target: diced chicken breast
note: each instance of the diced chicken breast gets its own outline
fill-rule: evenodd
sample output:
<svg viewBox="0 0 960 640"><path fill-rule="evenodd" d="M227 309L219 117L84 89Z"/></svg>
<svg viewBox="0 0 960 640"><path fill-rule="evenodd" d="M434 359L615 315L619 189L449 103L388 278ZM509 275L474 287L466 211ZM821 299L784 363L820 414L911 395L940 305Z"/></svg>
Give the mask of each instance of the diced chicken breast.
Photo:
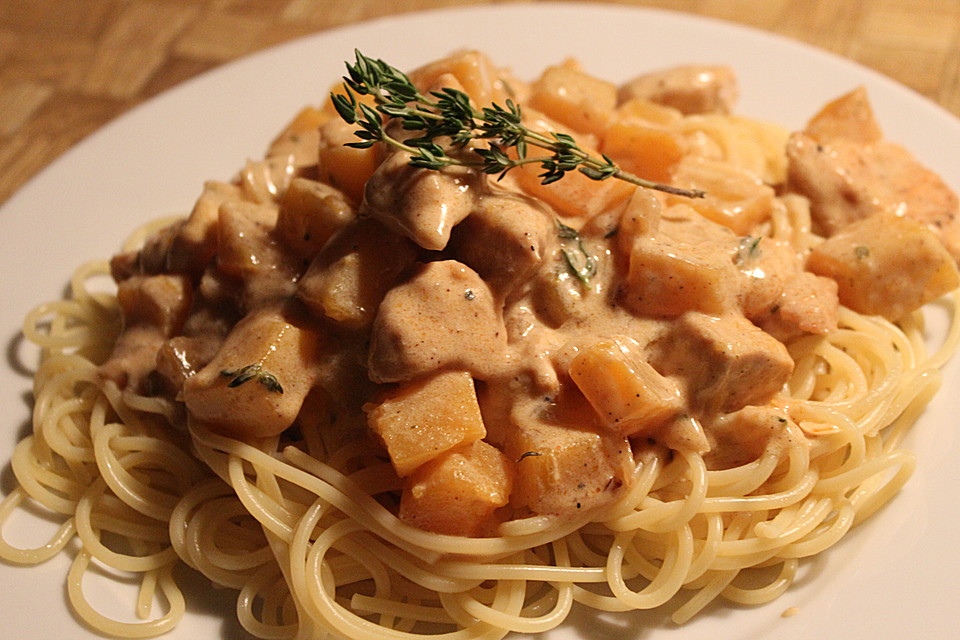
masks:
<svg viewBox="0 0 960 640"><path fill-rule="evenodd" d="M322 336L315 328L301 324L293 324L281 308L265 308L247 316L234 327L210 363L184 382L183 399L192 418L222 433L241 438L260 438L274 436L291 426L313 384L322 355L321 346Z"/></svg>
<svg viewBox="0 0 960 640"><path fill-rule="evenodd" d="M710 445L710 450L704 457L710 469L724 469L742 465L755 460L767 451L773 449L779 443L786 443L796 433L790 429L792 423L787 412L776 406L748 406L736 412L719 416L707 424L706 431Z"/></svg>
<svg viewBox="0 0 960 640"><path fill-rule="evenodd" d="M448 260L425 264L410 280L395 287L384 298L373 324L368 362L370 378L376 382L396 382L411 379L442 368L456 368L469 371L481 380L503 367L506 355L506 332L499 308L489 287L475 272L459 262Z"/></svg>
<svg viewBox="0 0 960 640"><path fill-rule="evenodd" d="M835 100L810 121L806 131L792 134L787 146L789 188L809 198L814 223L820 232L829 236L851 223L877 213L891 213L910 217L929 227L937 233L954 258L960 261L960 203L956 194L937 174L922 165L909 151L898 145L882 139L862 89Z"/></svg>
<svg viewBox="0 0 960 640"><path fill-rule="evenodd" d="M519 284L529 279L545 259L553 245L556 235L555 226L549 214L530 199L503 195L483 197L475 211L454 229L451 244L453 255L476 271L491 287L502 300Z"/></svg>
<svg viewBox="0 0 960 640"><path fill-rule="evenodd" d="M158 351L167 339L181 331L188 316L193 298L193 288L188 278L181 275L136 275L119 282L117 296L123 315L124 327L114 346L111 356L99 369L99 373L103 378L111 380L121 387L139 388L156 365Z"/></svg>
<svg viewBox="0 0 960 640"><path fill-rule="evenodd" d="M620 104L632 99L640 99L675 108L686 114L715 113L730 113L739 95L739 89L735 73L727 66L685 65L642 75L626 83L620 88L618 97Z"/></svg>
<svg viewBox="0 0 960 640"><path fill-rule="evenodd" d="M374 217L387 226L405 235L425 249L438 251L445 248L454 227L470 214L476 203L479 179L475 173L455 166L439 171L410 167L410 154L404 152L394 152L376 169L366 184L364 199L359 214Z"/></svg>
<svg viewBox="0 0 960 640"><path fill-rule="evenodd" d="M761 404L770 400L786 383L793 371L793 362L784 345L740 315L730 314L718 317L691 312L682 315L668 333L651 345L651 364L664 375L675 376L681 380L694 406L700 410L731 412L751 404Z"/></svg>

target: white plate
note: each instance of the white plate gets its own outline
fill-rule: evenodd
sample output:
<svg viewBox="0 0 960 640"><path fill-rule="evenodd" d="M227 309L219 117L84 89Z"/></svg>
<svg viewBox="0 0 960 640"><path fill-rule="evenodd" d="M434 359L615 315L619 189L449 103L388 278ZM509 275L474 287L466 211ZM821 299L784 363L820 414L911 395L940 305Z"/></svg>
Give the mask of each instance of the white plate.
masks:
<svg viewBox="0 0 960 640"><path fill-rule="evenodd" d="M379 20L318 34L241 60L178 87L108 125L59 159L20 191L0 210L0 332L9 358L0 369L0 460L5 461L27 425L29 379L17 370L16 360L30 355L15 339L23 315L35 304L60 295L70 271L83 260L111 255L127 232L143 221L189 208L206 178L229 178L245 159L258 157L275 133L302 105L320 103L356 47L405 69L463 47L481 48L522 77L533 78L544 66L574 55L594 74L621 81L640 71L687 62L727 63L736 68L743 88L739 112L798 127L824 102L860 84L867 86L888 136L905 144L955 186L960 188L960 121L901 86L847 60L775 36L716 21L657 11L566 3L456 9ZM955 434L960 397L949 390L937 397L912 436L911 445L919 454L919 468L906 489L881 514L820 559L805 564L800 582L777 602L760 608L716 607L681 629L673 628L662 614L618 616L610 625L578 618L550 637L620 637L681 640L806 639L946 638L955 636L956 595L960 590L960 546L955 535L960 523L960 447ZM96 637L80 628L66 607L63 583L66 559L61 557L39 568L0 567L3 603L0 607L0 636L22 640ZM240 638L229 594L212 594L199 583L190 590L203 595L169 639ZM958 388L960 361L949 368L946 389ZM3 490L9 492L12 474L4 461ZM795 617L780 616L787 607L798 607Z"/></svg>

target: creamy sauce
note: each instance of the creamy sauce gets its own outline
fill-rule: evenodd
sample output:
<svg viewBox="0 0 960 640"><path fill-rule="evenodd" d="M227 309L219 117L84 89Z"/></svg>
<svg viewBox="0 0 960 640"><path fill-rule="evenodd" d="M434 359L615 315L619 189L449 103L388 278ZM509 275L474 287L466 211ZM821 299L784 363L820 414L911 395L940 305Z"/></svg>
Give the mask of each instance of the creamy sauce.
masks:
<svg viewBox="0 0 960 640"><path fill-rule="evenodd" d="M346 442L368 441L372 453L393 461L404 487L400 516L451 533L481 535L499 521L531 513L568 517L611 503L629 484L644 449L702 453L712 468L729 468L780 451L784 443L802 436L777 398L794 369L785 342L835 330L840 301L836 268L807 269L807 251L770 236L767 222L782 203L759 177L725 201L715 191L707 205L634 188L572 187L580 217L550 206L520 173L500 181L465 169L433 171L410 168L406 153L378 150L335 158L371 169L360 201L336 185L350 184L324 154L348 154L324 138L341 134L319 112L308 136L284 132L263 163L248 166L233 184L209 182L189 218L150 239L142 250L113 259L127 325L102 373L117 383L185 403L189 418L230 436L253 441L314 429L333 448ZM684 69L628 83L620 91L620 102L644 100L688 112L727 113L736 89L728 70ZM440 484L441 463L453 456L481 480L476 494L454 498L472 505L462 522L446 525L419 506L427 487ZM918 297L919 304L956 286L956 265L925 244L922 263L942 274L942 284ZM829 197L803 167L804 143L795 138L792 190L817 202ZM476 70L486 97L503 94L503 80L481 59L463 58L452 67ZM405 420L431 443L430 464L399 463L423 455L409 439L393 437ZM450 412L475 422L470 429L430 433L429 424L449 422ZM749 219L763 221L744 234L741 222L725 225L717 221L744 215L747 200ZM436 387L450 394L450 408L430 396ZM396 409L389 421L377 422L387 403ZM422 73L432 83L439 72L432 66ZM462 372L441 385L441 374ZM532 89L515 84L516 95Z"/></svg>

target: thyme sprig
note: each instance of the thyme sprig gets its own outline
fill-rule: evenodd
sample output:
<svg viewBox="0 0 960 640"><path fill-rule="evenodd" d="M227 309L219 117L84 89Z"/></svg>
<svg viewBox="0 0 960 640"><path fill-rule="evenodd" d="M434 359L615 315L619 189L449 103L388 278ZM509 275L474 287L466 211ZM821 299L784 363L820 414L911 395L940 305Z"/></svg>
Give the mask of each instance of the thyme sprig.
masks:
<svg viewBox="0 0 960 640"><path fill-rule="evenodd" d="M572 136L562 133L536 131L523 124L521 107L509 98L503 106L495 104L478 110L463 91L449 87L423 94L404 73L380 59L372 59L355 50L356 62L346 64L347 74L344 78L344 93L332 93L331 98L338 113L348 124L358 124L357 141L346 146L367 149L379 141L410 153L412 166L437 170L450 166L472 167L501 178L512 169L527 164L539 164L543 171L539 176L544 185L560 180L570 171L577 171L594 180L619 179L638 186L693 198L703 197L704 191L676 187L644 179L622 169L605 155L597 157L582 149ZM390 134L386 125L392 121L398 121L404 130L418 133L412 137L402 140ZM529 155L531 147L543 150L546 154ZM358 96L371 96L374 106L362 100ZM488 143L466 149L477 139ZM507 152L514 148L515 157Z"/></svg>

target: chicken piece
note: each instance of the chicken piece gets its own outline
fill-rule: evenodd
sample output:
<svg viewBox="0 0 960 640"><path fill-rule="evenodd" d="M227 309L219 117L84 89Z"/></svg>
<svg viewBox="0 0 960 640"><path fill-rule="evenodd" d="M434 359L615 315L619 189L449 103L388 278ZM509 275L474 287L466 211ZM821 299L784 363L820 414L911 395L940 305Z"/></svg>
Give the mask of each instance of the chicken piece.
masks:
<svg viewBox="0 0 960 640"><path fill-rule="evenodd" d="M180 228L164 258L164 269L194 275L197 279L213 258L217 250L217 230L220 206L226 202L239 202L244 200L242 189L238 185L214 181L207 181L189 216Z"/></svg>
<svg viewBox="0 0 960 640"><path fill-rule="evenodd" d="M796 274L786 280L781 293L774 304L768 309L766 314L761 314L753 319L761 328L781 342L786 343L805 334L824 335L836 329L838 324L840 303L837 284L834 280L804 271Z"/></svg>
<svg viewBox="0 0 960 640"><path fill-rule="evenodd" d="M454 229L450 246L453 256L476 271L489 285L501 300L506 298L515 287L529 279L549 254L556 237L555 226L549 214L529 199L504 195L483 197L477 207L465 220Z"/></svg>
<svg viewBox="0 0 960 640"><path fill-rule="evenodd" d="M960 260L960 203L957 196L939 176L925 167L906 149L882 138L863 89L858 89L829 104L812 119L806 130L792 134L787 146L789 189L810 198L813 221L818 232L830 236L852 222L882 212L908 216L929 227L937 233L955 260Z"/></svg>
<svg viewBox="0 0 960 640"><path fill-rule="evenodd" d="M182 390L184 382L209 362L215 355L221 341L204 337L175 336L163 343L157 351L156 360L156 371L158 375L158 383L162 385L170 397L178 397Z"/></svg>
<svg viewBox="0 0 960 640"><path fill-rule="evenodd" d="M216 270L243 284L237 300L241 308L250 310L290 296L294 293L296 277L301 268L299 259L287 251L274 232L279 209L273 204L258 204L242 202L225 202L220 208L217 235Z"/></svg>
<svg viewBox="0 0 960 640"><path fill-rule="evenodd" d="M739 95L739 90L736 76L728 66L685 65L645 74L625 83L618 92L618 103L624 103L632 99L640 99L675 108L685 114L720 113L730 113Z"/></svg>
<svg viewBox="0 0 960 640"><path fill-rule="evenodd" d="M753 320L769 315L770 311L779 303L783 293L786 281L801 270L802 266L800 259L789 244L761 236L743 236L733 257L733 262L742 277L739 292L740 307L746 317Z"/></svg>
<svg viewBox="0 0 960 640"><path fill-rule="evenodd" d="M139 389L148 376L156 367L157 354L166 340L180 332L187 318L193 299L193 288L188 277L181 275L135 275L121 281L118 286L117 298L123 314L124 329L117 339L110 357L99 369L99 375L116 383L119 387Z"/></svg>
<svg viewBox="0 0 960 640"><path fill-rule="evenodd" d="M768 406L747 406L738 411L719 416L706 425L705 429L710 445L710 450L704 457L709 469L728 469L748 463L755 460L778 443L787 443L791 438L791 421L787 412L778 407Z"/></svg>
<svg viewBox="0 0 960 640"><path fill-rule="evenodd" d="M183 383L183 398L190 417L223 434L241 439L262 438L277 435L292 425L313 383L323 357L322 347L323 338L317 328L301 323L294 324L282 308L268 307L247 316L234 327L212 360L203 368Z"/></svg>
<svg viewBox="0 0 960 640"><path fill-rule="evenodd" d="M461 167L448 167L440 171L409 166L410 156L407 152L393 152L374 172L367 183L359 214L374 217L389 228L407 236L424 249L440 251L446 247L453 228L471 213L476 203L482 178L477 173Z"/></svg>
<svg viewBox="0 0 960 640"><path fill-rule="evenodd" d="M124 321L127 325L146 324L156 327L161 334L167 337L175 335L182 329L191 306L193 289L189 279L181 275L157 275L153 276L134 276L118 284L117 299L123 313Z"/></svg>
<svg viewBox="0 0 960 640"><path fill-rule="evenodd" d="M954 289L960 284L956 263L932 231L912 219L885 213L879 213L849 225L813 249L808 261L808 268L813 272L835 280L839 289L839 299L845 305L861 313L883 316L895 320Z"/></svg>
<svg viewBox="0 0 960 640"><path fill-rule="evenodd" d="M382 383L408 380L439 369L454 368L468 371L481 380L504 367L506 355L506 331L492 292L483 280L473 271L459 262L449 260L427 263L408 281L397 286L386 294L373 323L368 366L371 380Z"/></svg>
<svg viewBox="0 0 960 640"><path fill-rule="evenodd" d="M782 388L792 373L794 364L785 346L742 316L732 313L717 317L694 312L682 314L665 335L651 343L649 361L662 375L678 377L696 410L701 413L714 411L733 412L747 405L766 403Z"/></svg>
<svg viewBox="0 0 960 640"><path fill-rule="evenodd" d="M839 314L839 305L836 282L802 270L803 265L796 253L788 244L765 238L747 236L741 239L734 261L743 277L740 292L740 306L745 316L783 343L805 333L824 334L836 328Z"/></svg>

